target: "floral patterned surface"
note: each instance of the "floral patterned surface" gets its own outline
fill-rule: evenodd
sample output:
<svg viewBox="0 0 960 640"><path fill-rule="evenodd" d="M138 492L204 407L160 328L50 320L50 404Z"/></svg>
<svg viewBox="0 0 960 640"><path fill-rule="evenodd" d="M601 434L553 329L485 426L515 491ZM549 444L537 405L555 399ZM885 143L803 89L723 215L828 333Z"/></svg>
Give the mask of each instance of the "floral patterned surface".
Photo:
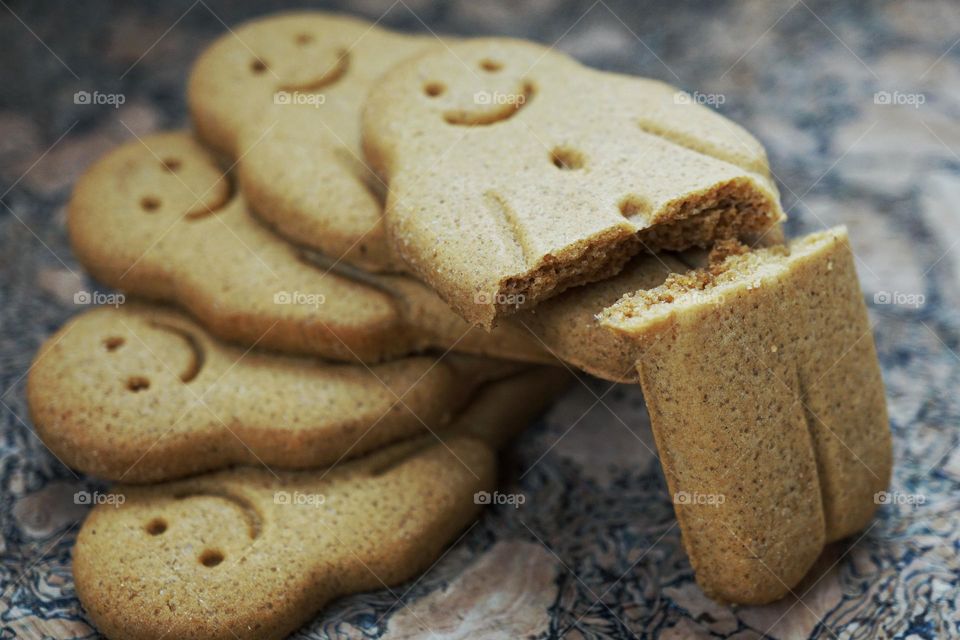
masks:
<svg viewBox="0 0 960 640"><path fill-rule="evenodd" d="M794 597L766 607L725 607L706 599L695 585L659 468L639 388L586 380L557 403L504 457L504 490L524 494L524 505L492 507L424 577L396 589L346 598L331 605L296 638L550 638L704 637L719 638L960 638L960 356L960 155L960 13L950 1L847 3L807 0L719 2L524 0L463 0L435 5L425 0L358 0L323 4L406 30L523 36L554 45L593 66L665 79L745 125L764 140L796 234L842 223L849 225L885 377L895 448L894 495L862 538L830 549ZM74 492L101 487L95 480L76 475L53 457L32 433L24 396L25 376L39 343L82 308L77 292L100 290L80 269L65 239L64 206L74 179L97 156L131 136L185 124L184 85L187 67L204 45L231 25L274 8L272 2L12 3L0 6L0 84L0 323L0 637L97 638L74 595L69 551L88 506L76 504ZM85 104L75 93L107 95Z"/></svg>

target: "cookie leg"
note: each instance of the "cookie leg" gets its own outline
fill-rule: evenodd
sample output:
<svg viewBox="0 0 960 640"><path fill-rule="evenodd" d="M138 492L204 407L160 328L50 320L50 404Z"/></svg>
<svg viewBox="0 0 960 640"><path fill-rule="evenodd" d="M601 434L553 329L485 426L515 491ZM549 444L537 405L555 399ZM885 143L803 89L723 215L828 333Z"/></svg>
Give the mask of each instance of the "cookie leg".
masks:
<svg viewBox="0 0 960 640"><path fill-rule="evenodd" d="M802 578L822 550L826 535L814 446L799 397L799 380L790 355L770 348L783 342L777 322L764 312L754 312L754 296L682 314L647 339L638 370L651 417L654 434L690 560L705 592L718 599L741 603L763 603L781 598Z"/></svg>
<svg viewBox="0 0 960 640"><path fill-rule="evenodd" d="M844 538L863 530L871 520L876 508L875 494L888 488L892 467L892 446L883 384L871 329L855 269L853 256L845 233L831 236L820 234L796 241L792 246L790 272L793 297L780 301L784 306L793 301L781 316L801 318L802 323L793 337L803 405L817 455L828 542Z"/></svg>

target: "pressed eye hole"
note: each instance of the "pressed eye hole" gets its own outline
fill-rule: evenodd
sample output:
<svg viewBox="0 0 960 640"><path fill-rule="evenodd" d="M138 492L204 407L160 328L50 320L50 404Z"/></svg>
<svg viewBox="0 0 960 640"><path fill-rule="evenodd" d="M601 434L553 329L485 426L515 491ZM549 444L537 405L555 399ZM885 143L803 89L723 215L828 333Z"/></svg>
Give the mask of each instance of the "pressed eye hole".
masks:
<svg viewBox="0 0 960 640"><path fill-rule="evenodd" d="M137 392L148 389L150 385L149 380L143 377L136 376L128 379L127 384L128 391Z"/></svg>
<svg viewBox="0 0 960 640"><path fill-rule="evenodd" d="M585 160L582 154L575 150L567 148L555 148L551 154L551 161L558 169L565 170L574 170L583 168Z"/></svg>
<svg viewBox="0 0 960 640"><path fill-rule="evenodd" d="M161 518L155 518L146 525L146 529L147 533L153 536L163 534L167 529L167 522Z"/></svg>
<svg viewBox="0 0 960 640"><path fill-rule="evenodd" d="M432 82L425 85L424 90L425 94L430 97L436 97L440 95L445 91L446 87L442 83L436 82Z"/></svg>
<svg viewBox="0 0 960 640"><path fill-rule="evenodd" d="M214 567L220 564L224 559L224 555L219 550L211 549L207 549L200 555L199 559L200 563L207 567Z"/></svg>
<svg viewBox="0 0 960 640"><path fill-rule="evenodd" d="M148 212L152 212L157 210L161 206L161 201L157 198L153 196L146 196L141 199L140 203L143 210Z"/></svg>
<svg viewBox="0 0 960 640"><path fill-rule="evenodd" d="M296 36L296 43L300 45L305 45L311 43L313 40L313 35L306 33L302 33Z"/></svg>
<svg viewBox="0 0 960 640"><path fill-rule="evenodd" d="M635 196L629 196L620 202L619 207L621 214L628 218L638 215L641 215L650 211L650 207L648 203Z"/></svg>
<svg viewBox="0 0 960 640"><path fill-rule="evenodd" d="M107 351L113 352L125 344L125 339L121 337L115 336L111 336L104 340L104 345Z"/></svg>
<svg viewBox="0 0 960 640"><path fill-rule="evenodd" d="M489 59L485 59L480 62L480 66L484 71L489 72L495 72L500 71L503 67L502 63L494 60Z"/></svg>
<svg viewBox="0 0 960 640"><path fill-rule="evenodd" d="M182 163L179 159L173 158L165 158L162 162L164 168L168 171L172 172L176 172L180 168Z"/></svg>
<svg viewBox="0 0 960 640"><path fill-rule="evenodd" d="M258 58L251 61L250 68L252 72L256 74L260 74L266 71L267 67L266 63Z"/></svg>

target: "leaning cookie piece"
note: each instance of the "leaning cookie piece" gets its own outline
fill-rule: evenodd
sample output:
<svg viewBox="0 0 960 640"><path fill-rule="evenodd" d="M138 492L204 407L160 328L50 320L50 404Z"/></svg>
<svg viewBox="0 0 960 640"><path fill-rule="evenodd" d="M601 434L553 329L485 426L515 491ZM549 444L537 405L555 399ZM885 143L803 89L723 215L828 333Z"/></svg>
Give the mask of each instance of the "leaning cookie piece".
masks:
<svg viewBox="0 0 960 640"><path fill-rule="evenodd" d="M525 425L568 381L557 370L541 369L491 386L476 399L439 442L434 437L398 444L358 460L320 471L274 473L262 468L240 468L183 481L145 487L117 487L114 491L125 499L118 505L96 506L82 527L73 552L73 571L79 598L99 630L110 638L141 640L169 637L200 639L268 639L285 637L331 600L339 596L399 584L430 566L481 509L473 494L492 490L496 477L495 447Z"/></svg>
<svg viewBox="0 0 960 640"><path fill-rule="evenodd" d="M796 240L787 247L753 251L732 243L720 246L710 267L670 277L662 286L625 298L602 314L602 324L634 341L643 351L637 366L668 485L674 496L684 542L702 588L713 597L737 603L765 603L782 597L799 582L827 543L853 534L866 527L876 507L874 494L887 488L893 461L882 379L845 229L835 229Z"/></svg>
<svg viewBox="0 0 960 640"><path fill-rule="evenodd" d="M452 354L442 358L412 357L372 366L338 364L238 349L215 340L184 314L158 306L128 304L121 308L102 307L77 317L52 336L39 350L28 378L28 402L37 434L58 458L73 468L99 477L132 483L167 480L239 464L262 463L278 469L315 468L360 455L399 440L441 427L459 411L480 384L520 370L525 365Z"/></svg>
<svg viewBox="0 0 960 640"><path fill-rule="evenodd" d="M714 240L759 232L776 224L783 216L762 146L743 129L664 83L590 70L563 55L531 43L501 39L482 39L456 44L412 58L391 70L371 93L364 112L364 146L368 159L389 184L385 215L388 240L417 275L430 284L467 320L488 327L520 308L531 307L569 287L614 275L638 251L709 246Z"/></svg>
<svg viewBox="0 0 960 640"><path fill-rule="evenodd" d="M360 115L363 101L376 79L398 61L439 42L434 36L420 37L393 33L361 20L319 12L282 13L252 20L219 37L198 59L189 77L188 98L191 114L201 140L236 163L240 188L258 217L288 239L353 264L376 271L400 269L385 241L382 223L382 185L363 163L360 139Z"/></svg>
<svg viewBox="0 0 960 640"><path fill-rule="evenodd" d="M69 206L68 222L72 246L80 261L97 279L130 294L175 303L195 316L211 333L224 340L292 353L316 355L337 360L376 362L434 347L490 355L500 352L505 358L550 361L528 337L512 329L493 337L466 324L422 284L401 276L368 276L315 265L301 251L276 237L252 218L242 197L235 193L209 153L183 132L151 135L123 145L94 164L78 181Z"/></svg>

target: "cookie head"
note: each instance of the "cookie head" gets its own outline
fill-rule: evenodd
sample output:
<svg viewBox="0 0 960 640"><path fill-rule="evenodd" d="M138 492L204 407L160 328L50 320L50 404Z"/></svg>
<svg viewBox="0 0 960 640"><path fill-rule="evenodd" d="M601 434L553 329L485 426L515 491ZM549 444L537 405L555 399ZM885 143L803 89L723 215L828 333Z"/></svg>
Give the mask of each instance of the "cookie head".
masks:
<svg viewBox="0 0 960 640"><path fill-rule="evenodd" d="M179 229L216 215L229 204L232 193L230 183L221 170L194 140L181 134L159 134L123 145L97 162L78 182L69 206L68 222L72 245L79 258L98 279L119 288L131 288L130 281L122 282L127 276L134 280L141 275L132 266L141 266L140 272L149 274L155 287L163 287L163 278L148 268L151 253L161 252L177 243Z"/></svg>
<svg viewBox="0 0 960 640"><path fill-rule="evenodd" d="M354 49L371 27L355 19L306 12L285 14L248 23L222 36L199 58L190 76L188 91L189 106L200 137L209 145L225 154L235 154L240 132L258 120L270 104L288 105L300 94L318 93L342 83L351 74L355 55Z"/></svg>
<svg viewBox="0 0 960 640"><path fill-rule="evenodd" d="M81 400L73 410L85 411L81 408L90 405L82 400L87 394L107 400L112 410L103 416L89 416L90 422L109 422L119 430L126 420L137 422L136 431L149 431L149 416L159 417L158 413L169 414L183 408L176 401L179 387L197 382L204 370L206 346L175 314L155 311L149 316L135 313L138 305L130 303L129 310L118 311L106 306L75 320L63 330L57 340L47 343L39 354L32 372L31 383L45 387L44 396L58 399L59 408L41 406L36 409L62 412L74 397Z"/></svg>
<svg viewBox="0 0 960 640"><path fill-rule="evenodd" d="M58 457L82 471L122 479L140 477L139 465L153 465L162 472L162 454L175 440L187 437L198 413L207 411L196 399L204 392L207 345L177 315L154 311L148 316L136 313L137 304L129 303L130 310L98 309L75 320L42 348L32 368L28 386L31 413L37 433Z"/></svg>
<svg viewBox="0 0 960 640"><path fill-rule="evenodd" d="M384 75L373 95L392 96L393 106L388 105L378 99L368 105L365 114L365 133L373 143L366 148L374 165L389 161L390 155L381 157L382 153L391 151L393 145L449 145L471 129L471 143L486 136L484 128L497 129L496 125L512 120L542 101L542 91L551 88L554 69L537 64L544 53L541 47L528 43L505 39L478 39L454 44L450 47L435 47L428 53L402 63ZM383 127L389 117L392 123ZM402 118L396 116L403 110Z"/></svg>
<svg viewBox="0 0 960 640"><path fill-rule="evenodd" d="M263 539L266 523L253 499L235 484L189 483L155 489L115 489L118 503L107 510L95 509L79 535L74 554L74 571L78 592L96 625L109 637L157 638L169 634L175 637L232 637L231 626L240 630L240 637L277 637L275 607L284 608L284 590L297 589L296 582L300 579L288 564L297 555L291 550L279 549Z"/></svg>
<svg viewBox="0 0 960 640"><path fill-rule="evenodd" d="M121 164L122 168L117 174L112 188L116 191L117 200L114 204L120 211L143 214L147 224L168 224L181 218L192 220L212 214L224 205L230 194L229 183L222 170L203 156L189 139L181 137L151 138L149 147L146 143L124 148L126 152L113 159L111 163Z"/></svg>
<svg viewBox="0 0 960 640"><path fill-rule="evenodd" d="M421 109L433 116L436 122L457 127L466 127L492 125L512 118L533 101L537 94L536 70L530 55L523 55L528 49L523 45L514 46L482 43L478 46L466 48L462 56L457 56L455 64L448 58L430 58L417 68L422 80L421 87L409 87L408 90L421 90Z"/></svg>

